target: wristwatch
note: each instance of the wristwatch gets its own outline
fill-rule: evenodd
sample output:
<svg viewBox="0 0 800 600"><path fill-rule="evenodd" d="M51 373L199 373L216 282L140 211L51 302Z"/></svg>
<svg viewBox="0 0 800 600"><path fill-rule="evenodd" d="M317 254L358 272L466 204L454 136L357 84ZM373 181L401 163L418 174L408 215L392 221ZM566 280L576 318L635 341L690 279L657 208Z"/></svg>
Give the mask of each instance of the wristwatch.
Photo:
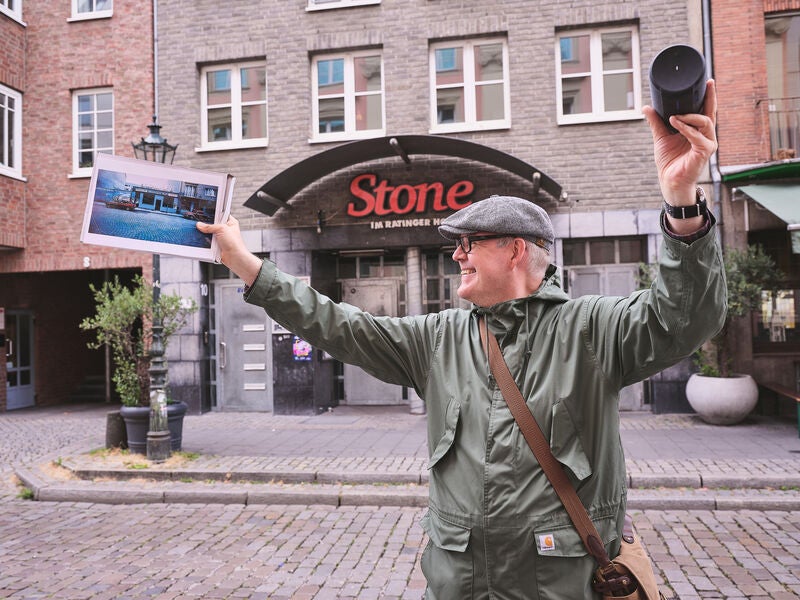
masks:
<svg viewBox="0 0 800 600"><path fill-rule="evenodd" d="M685 219L694 217L707 215L707 206L705 194L703 188L698 186L696 189L696 204L688 206L675 206L668 204L665 200L663 203L663 209L667 214L676 219Z"/></svg>

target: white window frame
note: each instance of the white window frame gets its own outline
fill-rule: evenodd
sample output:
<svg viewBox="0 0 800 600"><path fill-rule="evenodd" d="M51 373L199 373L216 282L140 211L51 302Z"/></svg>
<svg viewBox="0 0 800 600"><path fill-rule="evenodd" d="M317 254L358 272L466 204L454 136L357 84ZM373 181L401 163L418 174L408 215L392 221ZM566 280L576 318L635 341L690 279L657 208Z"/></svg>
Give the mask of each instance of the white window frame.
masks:
<svg viewBox="0 0 800 600"><path fill-rule="evenodd" d="M386 119L385 70L383 53L381 49L372 49L363 51L317 55L313 57L311 65L312 95L312 128L309 143L349 140L368 139L385 135ZM344 91L342 95L345 101L345 129L341 132L319 133L319 101L318 76L318 62L337 59L344 59ZM355 92L355 85L354 61L359 57L380 55L381 63L381 86L379 91ZM374 95L381 95L381 127L377 129L357 130L355 126L356 119L355 100L356 96Z"/></svg>
<svg viewBox="0 0 800 600"><path fill-rule="evenodd" d="M110 150L111 155L115 153L115 144L114 140L116 120L115 117L115 110L116 104L113 92L113 88L92 88L73 91L72 100L73 133L72 150L72 177L84 177L91 176L93 167L80 167L80 156L81 152L79 146L80 132L78 106L78 97L84 95L94 95L106 93L111 93L112 97L112 106L111 110L112 122L111 128L112 136L112 146ZM96 160L97 152L96 146L94 150L93 162ZM95 133L98 131L96 121L93 129Z"/></svg>
<svg viewBox="0 0 800 600"><path fill-rule="evenodd" d="M6 164L0 163L0 175L3 175L18 179L22 179L22 145L23 141L22 130L22 94L12 89L0 84L0 92L8 97L13 98L15 106L13 116L13 121L12 125L15 136L15 146L13 150L13 159L14 167L8 167ZM7 133L0 141L0 156L8 156L8 133L9 129L7 121L3 125L3 131ZM8 120L9 112L6 110L0 113L0 119Z"/></svg>
<svg viewBox="0 0 800 600"><path fill-rule="evenodd" d="M380 4L382 0L308 0L308 4L306 10L310 12L314 11L335 9Z"/></svg>
<svg viewBox="0 0 800 600"><path fill-rule="evenodd" d="M197 152L260 147L268 147L269 133L269 120L268 83L266 79L266 61L249 61L243 62L209 65L202 68L200 74L201 88L200 92L201 100L201 131L200 146L195 149ZM208 141L208 72L230 69L231 103L231 140L217 141ZM260 67L265 69L264 100L252 101L243 103L241 97L241 69ZM265 137L242 139L242 106L249 105L263 104L265 108ZM211 108L223 105L212 105Z"/></svg>
<svg viewBox="0 0 800 600"><path fill-rule="evenodd" d="M557 121L558 125L642 119L642 101L639 33L637 24L622 26L576 30L566 30L558 32L555 39ZM576 114L563 114L561 59L561 39L589 34L590 40L590 71L585 73L591 77L592 104L592 112ZM627 69L604 72L602 64L602 34L631 32L631 45L632 67ZM614 111L605 111L603 79L604 74L627 73L632 71L634 108L628 110Z"/></svg>
<svg viewBox="0 0 800 600"><path fill-rule="evenodd" d="M8 16L21 24L25 25L22 20L22 10L23 0L10 0L17 8L9 8L8 6L9 0L0 0L0 14L4 14Z"/></svg>
<svg viewBox="0 0 800 600"><path fill-rule="evenodd" d="M439 42L429 45L430 111L430 133L444 133L483 130L505 129L511 127L510 100L509 58L507 38L483 38L459 41ZM463 123L451 123L441 124L437 122L437 92L438 88L436 82L436 49L462 47L464 82L456 87L464 87L464 115L465 119ZM475 81L475 47L498 43L502 45L503 57L503 76L502 80L483 81L479 83ZM498 83L502 83L504 96L504 119L478 121L476 117L477 108L476 99L476 88L480 86Z"/></svg>
<svg viewBox="0 0 800 600"><path fill-rule="evenodd" d="M79 21L96 19L109 18L113 16L113 0L108 0L111 4L111 8L100 10L94 10L87 12L79 13L79 4L80 0L72 0L71 5L71 16L67 21ZM97 0L92 0L93 2L97 2Z"/></svg>

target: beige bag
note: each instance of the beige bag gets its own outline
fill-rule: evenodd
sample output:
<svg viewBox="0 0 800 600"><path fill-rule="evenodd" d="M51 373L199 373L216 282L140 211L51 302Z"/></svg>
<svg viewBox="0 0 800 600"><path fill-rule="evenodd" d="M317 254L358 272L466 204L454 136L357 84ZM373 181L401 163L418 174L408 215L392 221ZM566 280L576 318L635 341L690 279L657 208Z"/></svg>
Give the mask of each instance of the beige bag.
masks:
<svg viewBox="0 0 800 600"><path fill-rule="evenodd" d="M593 590L602 594L604 599L659 600L664 598L657 589L653 567L639 539L635 534L630 517L626 514L620 553L614 560L610 560L597 530L560 464L555 458L546 439L524 400L507 366L495 337L484 330L485 322L484 317L479 317L478 325L483 347L488 356L491 371L521 432L563 504L586 548L599 564L592 582Z"/></svg>
<svg viewBox="0 0 800 600"><path fill-rule="evenodd" d="M635 533L630 515L626 515L623 530L620 552L618 556L610 562L610 568L604 569L600 567L596 570L592 588L603 594L603 599L658 600L665 597L658 591L652 564L639 538ZM631 579L621 587L632 592L626 594L621 590L614 594L609 580L621 577L625 577Z"/></svg>

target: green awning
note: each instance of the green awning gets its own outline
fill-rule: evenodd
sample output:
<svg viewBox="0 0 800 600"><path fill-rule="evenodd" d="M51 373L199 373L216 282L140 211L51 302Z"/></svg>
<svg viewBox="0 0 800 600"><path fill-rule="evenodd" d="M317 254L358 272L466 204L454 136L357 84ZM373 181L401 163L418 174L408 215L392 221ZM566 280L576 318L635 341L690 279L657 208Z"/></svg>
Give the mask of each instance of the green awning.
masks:
<svg viewBox="0 0 800 600"><path fill-rule="evenodd" d="M737 188L765 208L784 221L789 225L788 229L800 229L800 183L767 183L742 186Z"/></svg>

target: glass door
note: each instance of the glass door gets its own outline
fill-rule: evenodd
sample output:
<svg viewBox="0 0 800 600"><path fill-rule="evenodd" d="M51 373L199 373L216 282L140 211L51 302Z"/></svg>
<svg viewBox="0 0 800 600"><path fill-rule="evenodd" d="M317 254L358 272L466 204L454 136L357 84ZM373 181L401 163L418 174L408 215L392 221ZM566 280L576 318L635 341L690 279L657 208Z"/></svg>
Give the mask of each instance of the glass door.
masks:
<svg viewBox="0 0 800 600"><path fill-rule="evenodd" d="M6 334L7 400L7 410L29 407L34 406L33 334L33 313L29 311L15 311L11 310L6 312Z"/></svg>

